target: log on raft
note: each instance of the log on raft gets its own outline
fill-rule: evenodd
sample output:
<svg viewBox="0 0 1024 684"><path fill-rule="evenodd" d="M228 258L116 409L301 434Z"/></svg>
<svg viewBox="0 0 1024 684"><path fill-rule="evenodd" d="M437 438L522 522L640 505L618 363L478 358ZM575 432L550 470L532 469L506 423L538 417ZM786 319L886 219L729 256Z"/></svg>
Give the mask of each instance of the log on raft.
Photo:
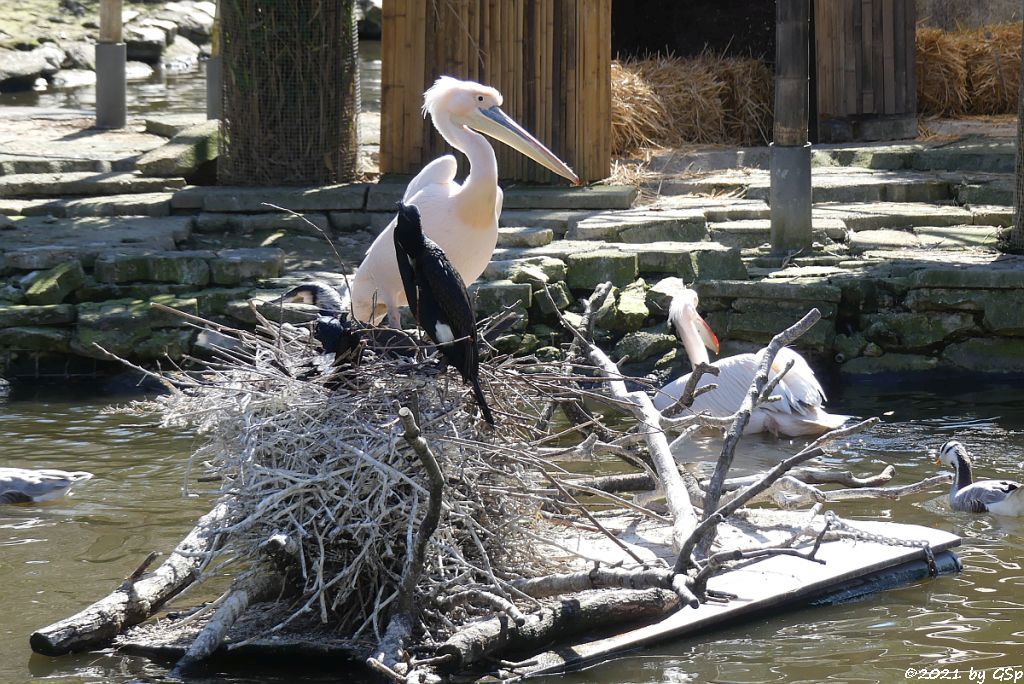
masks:
<svg viewBox="0 0 1024 684"><path fill-rule="evenodd" d="M49 656L56 656L108 646L125 629L144 621L168 601L192 583L211 552L216 548L218 532L223 526L228 514L227 504L221 503L201 518L193 529L178 545L170 556L152 573L137 579L133 576L127 579L110 594L72 616L36 631L30 636L30 646L34 652Z"/></svg>

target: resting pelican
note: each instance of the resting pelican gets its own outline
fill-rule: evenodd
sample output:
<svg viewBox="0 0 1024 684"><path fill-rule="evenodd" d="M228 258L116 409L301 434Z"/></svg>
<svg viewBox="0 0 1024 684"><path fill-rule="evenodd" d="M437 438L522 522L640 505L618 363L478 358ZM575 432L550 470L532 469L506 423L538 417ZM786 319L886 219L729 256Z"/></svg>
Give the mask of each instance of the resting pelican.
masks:
<svg viewBox="0 0 1024 684"><path fill-rule="evenodd" d="M443 250L422 232L420 216L415 205L400 204L394 238L398 265L407 299L416 319L446 358L472 386L476 400L486 421L493 426L495 422L479 383L479 362L475 313L468 293L461 277L454 269Z"/></svg>
<svg viewBox="0 0 1024 684"><path fill-rule="evenodd" d="M972 461L969 453L959 441L947 441L941 448L935 463L954 468L954 477L949 497L950 506L954 510L978 513L987 512L1007 516L1024 516L1024 485L1018 482L1007 480L984 480L973 483Z"/></svg>
<svg viewBox="0 0 1024 684"><path fill-rule="evenodd" d="M776 435L795 436L820 434L843 424L849 416L830 414L821 409L826 396L807 362L795 351L784 347L777 355L772 366L772 378L792 360L793 366L773 392L780 400L754 408L744 434L768 431ZM713 383L719 388L697 396L691 408L695 413L706 412L712 416L725 417L739 409L756 372L756 355L748 353L720 359L713 364L721 370L718 376L704 375L698 383L698 387ZM674 297L670 306L669 321L674 326L692 365L710 362L706 347L718 353L719 345L717 338L697 311L698 297L692 290L686 289ZM679 398L689 378L688 374L665 385L654 399L654 406L660 410L668 408Z"/></svg>
<svg viewBox="0 0 1024 684"><path fill-rule="evenodd" d="M50 469L29 469L2 467L0 471L0 503L24 503L46 501L64 496L75 483L91 479L93 475L87 472L72 472Z"/></svg>
<svg viewBox="0 0 1024 684"><path fill-rule="evenodd" d="M482 133L501 141L578 185L580 180L569 167L501 110L502 96L496 89L442 75L424 95L423 113L430 116L434 126L449 144L466 155L470 163L470 173L462 185L454 181L458 163L453 155L445 155L429 163L407 186L401 202L418 206L422 217L423 232L444 250L466 284L472 283L481 275L489 262L497 241L498 223L503 195L498 185L498 170L494 151ZM400 326L399 308L406 300L396 259L393 239L394 219L371 245L352 282L352 307L357 320L377 323L386 309L389 325Z"/></svg>

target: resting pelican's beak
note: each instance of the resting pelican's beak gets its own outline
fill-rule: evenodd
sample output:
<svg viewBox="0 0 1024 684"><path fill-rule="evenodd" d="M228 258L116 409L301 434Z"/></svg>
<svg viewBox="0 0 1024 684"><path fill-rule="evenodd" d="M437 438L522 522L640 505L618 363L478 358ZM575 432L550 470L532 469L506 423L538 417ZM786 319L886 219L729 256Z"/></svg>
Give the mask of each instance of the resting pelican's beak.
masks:
<svg viewBox="0 0 1024 684"><path fill-rule="evenodd" d="M695 322L694 326L697 332L706 348L713 350L717 355L720 350L719 341L705 320L698 314L694 311Z"/></svg>
<svg viewBox="0 0 1024 684"><path fill-rule="evenodd" d="M580 185L580 180L571 168L533 136L495 105L488 108L478 108L464 123L474 129L506 144L555 173L569 180L575 185Z"/></svg>

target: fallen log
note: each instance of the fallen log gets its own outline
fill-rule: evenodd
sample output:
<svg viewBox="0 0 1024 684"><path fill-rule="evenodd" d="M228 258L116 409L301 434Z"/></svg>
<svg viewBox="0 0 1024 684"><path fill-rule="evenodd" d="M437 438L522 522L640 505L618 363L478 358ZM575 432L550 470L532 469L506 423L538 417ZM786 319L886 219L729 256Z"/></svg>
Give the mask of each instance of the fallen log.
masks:
<svg viewBox="0 0 1024 684"><path fill-rule="evenodd" d="M674 592L661 589L649 589L640 591L628 590L600 591L560 600L526 616L525 622L520 626L504 615L472 624L456 633L437 649L435 656L443 659L439 665L447 672L461 671L482 663L520 652L534 652L551 643L562 642L574 634L593 631L612 626L621 627L628 624L660 617L679 608L679 598Z"/></svg>
<svg viewBox="0 0 1024 684"><path fill-rule="evenodd" d="M251 576L248 581L238 582L230 591L224 601L220 604L187 651L177 663L171 673L171 677L179 677L187 673L206 660L220 647L229 631L251 604L260 602L274 597L280 594L283 588L283 577L274 574Z"/></svg>
<svg viewBox="0 0 1024 684"><path fill-rule="evenodd" d="M228 512L227 504L221 503L200 519L194 528L178 545L172 554L155 571L141 578L129 577L110 594L72 616L34 632L29 639L33 651L44 655L55 656L107 646L125 629L143 621L193 582L218 542L218 533L225 523Z"/></svg>

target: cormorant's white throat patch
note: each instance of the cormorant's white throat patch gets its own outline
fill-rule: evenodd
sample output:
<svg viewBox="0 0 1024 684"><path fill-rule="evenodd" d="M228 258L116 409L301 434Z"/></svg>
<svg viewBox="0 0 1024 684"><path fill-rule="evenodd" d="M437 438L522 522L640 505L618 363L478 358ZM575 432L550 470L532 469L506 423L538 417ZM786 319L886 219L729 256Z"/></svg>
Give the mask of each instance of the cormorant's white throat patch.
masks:
<svg viewBox="0 0 1024 684"><path fill-rule="evenodd" d="M450 326L439 321L435 326L435 339L438 344L444 344L452 342L454 340L454 336Z"/></svg>

